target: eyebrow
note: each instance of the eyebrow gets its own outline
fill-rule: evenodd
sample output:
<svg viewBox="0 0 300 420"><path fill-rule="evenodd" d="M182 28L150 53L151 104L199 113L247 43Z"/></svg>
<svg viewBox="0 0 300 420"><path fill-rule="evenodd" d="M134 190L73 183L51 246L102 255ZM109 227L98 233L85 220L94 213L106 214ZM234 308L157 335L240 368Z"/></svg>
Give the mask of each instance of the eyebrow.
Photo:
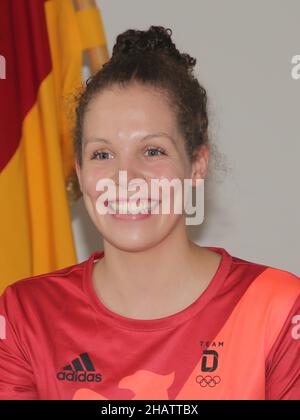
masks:
<svg viewBox="0 0 300 420"><path fill-rule="evenodd" d="M163 137L167 138L172 142L176 149L177 149L177 145L173 137L163 132L159 132L157 133L149 134L140 139L140 141L143 141L151 139L157 137ZM103 138L95 138L91 140L90 140L87 142L85 142L84 149L85 149L88 144L95 143L100 143L111 144L111 141Z"/></svg>

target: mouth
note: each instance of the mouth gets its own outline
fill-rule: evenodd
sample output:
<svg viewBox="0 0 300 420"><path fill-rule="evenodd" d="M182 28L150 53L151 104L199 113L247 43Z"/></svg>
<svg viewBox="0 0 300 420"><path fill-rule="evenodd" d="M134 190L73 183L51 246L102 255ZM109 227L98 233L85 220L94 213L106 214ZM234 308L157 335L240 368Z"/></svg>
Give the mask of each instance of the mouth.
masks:
<svg viewBox="0 0 300 420"><path fill-rule="evenodd" d="M128 200L120 199L118 200L114 200L110 201L106 200L105 205L111 210L113 214L134 215L145 215L149 214L159 205L160 201L152 199L148 199Z"/></svg>

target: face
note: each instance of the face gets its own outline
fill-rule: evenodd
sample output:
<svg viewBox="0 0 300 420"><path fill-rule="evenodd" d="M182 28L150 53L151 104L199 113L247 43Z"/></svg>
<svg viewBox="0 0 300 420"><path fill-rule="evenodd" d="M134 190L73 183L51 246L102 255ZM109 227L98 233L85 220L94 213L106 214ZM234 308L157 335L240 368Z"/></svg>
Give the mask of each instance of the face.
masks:
<svg viewBox="0 0 300 420"><path fill-rule="evenodd" d="M178 130L175 117L166 98L159 90L134 83L125 87L114 86L106 89L91 100L85 112L82 137L82 163L81 168L76 161L76 168L83 197L88 213L105 241L117 248L126 251L140 251L148 249L157 245L167 237L174 229L185 231L184 214L174 214L174 211L169 214L161 214L161 208L162 202L158 203L159 214L150 214L139 217L126 216L119 218L115 215L109 214L99 214L96 206L97 200L104 191L97 191L96 186L99 180L107 178L113 181L117 188L117 203L112 203L115 209L126 188L128 199L140 189L129 191L126 184L119 184L119 171L126 171L127 183L132 182L137 179L142 179L148 187L149 198L155 198L153 205L163 198L161 193L155 197L151 191L151 179L165 179L170 181L176 178L182 181L186 178L204 178L206 173L208 153L206 149L202 150L195 162L191 164L187 156L184 145L184 141ZM171 204L174 197L174 192L171 188Z"/></svg>

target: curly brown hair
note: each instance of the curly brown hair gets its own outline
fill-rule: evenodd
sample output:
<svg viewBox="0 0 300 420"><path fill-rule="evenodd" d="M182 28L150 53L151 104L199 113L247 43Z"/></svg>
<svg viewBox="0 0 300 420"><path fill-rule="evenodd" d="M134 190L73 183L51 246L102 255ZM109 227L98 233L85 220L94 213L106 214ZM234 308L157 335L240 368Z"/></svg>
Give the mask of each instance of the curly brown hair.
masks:
<svg viewBox="0 0 300 420"><path fill-rule="evenodd" d="M157 88L166 93L172 108L175 112L178 127L185 140L185 148L190 161L193 161L195 151L200 146L208 143L208 131L207 98L206 90L200 85L197 79L193 74L193 69L196 63L196 59L187 54L180 53L171 38L172 33L171 29L160 26L151 26L148 30L144 31L130 29L118 35L110 60L93 76L87 80L85 89L78 99L74 134L76 156L78 163L82 165L82 132L84 117L87 106L92 98L107 87L117 84L124 87L134 81Z"/></svg>

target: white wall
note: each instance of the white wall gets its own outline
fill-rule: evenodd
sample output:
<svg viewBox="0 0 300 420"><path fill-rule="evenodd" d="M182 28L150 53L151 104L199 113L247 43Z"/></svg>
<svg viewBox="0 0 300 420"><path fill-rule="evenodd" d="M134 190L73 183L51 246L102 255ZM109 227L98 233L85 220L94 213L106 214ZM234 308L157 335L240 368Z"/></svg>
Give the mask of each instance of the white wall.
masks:
<svg viewBox="0 0 300 420"><path fill-rule="evenodd" d="M300 121L300 80L293 80L291 76L291 58L300 53L300 0L224 0L188 0L184 1L164 0L97 0L105 27L110 54L118 34L129 28L146 29L151 25L161 25L173 29L173 37L179 49L197 58L196 74L207 90L210 102L210 119L212 140L224 156L218 170L211 168L212 177L206 184L205 223L191 232L191 236L198 244L224 247L231 253L239 257L285 269L300 275ZM85 259L93 250L102 248L101 238L87 218L81 201L74 210L73 222L79 261ZM228 168L227 172L221 171L224 164Z"/></svg>

